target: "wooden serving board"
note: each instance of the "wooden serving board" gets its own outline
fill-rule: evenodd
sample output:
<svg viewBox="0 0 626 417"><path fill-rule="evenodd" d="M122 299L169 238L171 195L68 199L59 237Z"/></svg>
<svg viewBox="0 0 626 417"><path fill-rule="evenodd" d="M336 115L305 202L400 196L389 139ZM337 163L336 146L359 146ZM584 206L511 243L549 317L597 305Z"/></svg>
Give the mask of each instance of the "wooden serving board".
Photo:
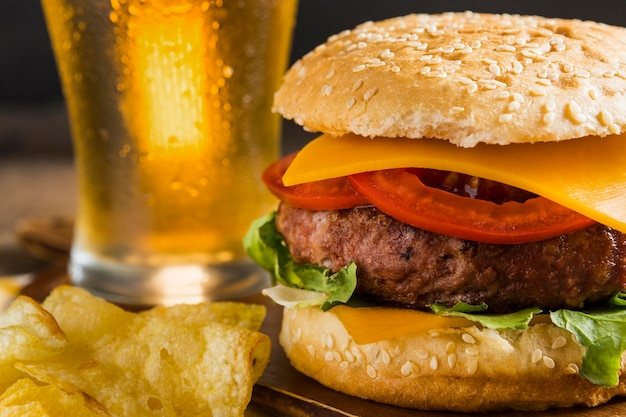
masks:
<svg viewBox="0 0 626 417"><path fill-rule="evenodd" d="M260 295L251 297L245 301L263 304L267 307L267 317L261 330L272 338L272 353L269 365L261 379L254 388L252 400L246 413L246 417L262 417L266 416L295 417L305 416L320 417L352 416L357 417L460 417L478 416L489 417L496 416L525 417L626 417L626 398L618 398L604 405L592 408L558 409L541 412L510 411L499 413L477 414L450 412L430 412L394 407L346 395L325 387L295 370L290 364L279 344L278 339L282 317L282 309L267 298Z"/></svg>

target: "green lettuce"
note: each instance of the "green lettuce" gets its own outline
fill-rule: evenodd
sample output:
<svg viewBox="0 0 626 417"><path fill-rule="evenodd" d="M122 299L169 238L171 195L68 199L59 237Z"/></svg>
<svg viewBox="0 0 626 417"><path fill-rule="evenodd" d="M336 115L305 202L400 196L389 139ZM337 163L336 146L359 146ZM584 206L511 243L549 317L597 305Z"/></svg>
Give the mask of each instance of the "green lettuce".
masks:
<svg viewBox="0 0 626 417"><path fill-rule="evenodd" d="M504 329L526 329L531 321L533 316L542 312L541 308L529 308L506 314L486 314L485 312L488 308L487 304L471 305L463 302L459 302L454 306L449 308L439 304L434 304L430 306L431 310L438 315L449 316L463 317L476 322L487 328L499 330Z"/></svg>
<svg viewBox="0 0 626 417"><path fill-rule="evenodd" d="M253 222L243 241L247 253L255 262L272 274L274 283L278 283L289 287L320 292L326 295L321 305L322 310L326 311L336 305L347 303L352 296L356 287L356 265L352 263L332 275L328 269L318 265L310 264L298 264L294 261L282 236L277 231L275 225L276 212L272 213Z"/></svg>
<svg viewBox="0 0 626 417"><path fill-rule="evenodd" d="M283 297L297 295L293 305L321 305L321 309L326 311L338 304L358 305L359 301L354 299L353 294L356 287L356 267L354 262L333 275L328 269L316 265L308 264L304 265L295 263L283 238L275 229L275 211L254 222L244 239L244 245L249 256L273 275L274 283L297 289L322 293L321 298L305 292L283 292ZM605 307L578 311L565 309L549 312L551 320L555 325L572 333L585 348L580 374L598 386L612 387L617 386L622 354L626 349L626 294L620 293L611 298ZM526 329L534 315L542 312L541 308L531 308L508 314L489 314L487 304L475 305L459 303L450 308L436 304L430 306L433 312L440 315L464 317L485 327L499 330L506 329Z"/></svg>

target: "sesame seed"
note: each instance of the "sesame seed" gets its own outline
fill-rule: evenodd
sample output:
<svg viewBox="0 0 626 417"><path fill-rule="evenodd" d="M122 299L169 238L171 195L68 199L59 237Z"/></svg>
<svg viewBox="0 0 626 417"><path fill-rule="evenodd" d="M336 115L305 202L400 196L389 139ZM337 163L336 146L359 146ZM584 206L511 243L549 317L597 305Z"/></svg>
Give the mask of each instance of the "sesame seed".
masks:
<svg viewBox="0 0 626 417"><path fill-rule="evenodd" d="M454 368L457 362L457 354L455 353L450 353L447 357L447 361L448 365L450 368Z"/></svg>
<svg viewBox="0 0 626 417"><path fill-rule="evenodd" d="M550 111L543 116L543 120L545 124L550 124L554 121L556 117L556 113L551 111Z"/></svg>
<svg viewBox="0 0 626 417"><path fill-rule="evenodd" d="M401 374L404 376L408 376L412 374L417 369L416 365L412 362L410 361L406 361L402 366L400 370Z"/></svg>
<svg viewBox="0 0 626 417"><path fill-rule="evenodd" d="M346 101L346 108L348 109L350 109L356 104L356 100L353 96Z"/></svg>
<svg viewBox="0 0 626 417"><path fill-rule="evenodd" d="M347 369L349 367L349 363L347 361L344 361L340 362L340 368L345 369Z"/></svg>
<svg viewBox="0 0 626 417"><path fill-rule="evenodd" d="M573 65L570 63L564 63L562 67L562 71L566 73L569 73L573 71Z"/></svg>
<svg viewBox="0 0 626 417"><path fill-rule="evenodd" d="M517 110L521 107L521 103L518 101L511 101L508 106L507 110L510 112L516 111Z"/></svg>
<svg viewBox="0 0 626 417"><path fill-rule="evenodd" d="M550 111L554 111L556 108L556 103L554 100L550 99L545 104L545 106L546 110Z"/></svg>
<svg viewBox="0 0 626 417"><path fill-rule="evenodd" d="M461 337L464 342L469 344L473 344L476 343L476 342L475 338L471 335L467 333L463 333Z"/></svg>
<svg viewBox="0 0 626 417"><path fill-rule="evenodd" d="M610 78L615 77L616 73L615 71L608 71L601 74L606 78Z"/></svg>
<svg viewBox="0 0 626 417"><path fill-rule="evenodd" d="M462 76L458 76L458 80L463 84L466 85L471 83L473 81L470 78Z"/></svg>
<svg viewBox="0 0 626 417"><path fill-rule="evenodd" d="M480 354L479 353L478 349L477 349L473 347L469 347L465 349L465 353L468 355L472 356L476 356Z"/></svg>
<svg viewBox="0 0 626 417"><path fill-rule="evenodd" d="M355 362L355 357L349 350L345 350L347 351L344 351L344 357L345 357L347 361L352 363Z"/></svg>
<svg viewBox="0 0 626 417"><path fill-rule="evenodd" d="M488 58L484 58L482 61L486 64L491 65L497 65L498 63L499 62L493 59Z"/></svg>
<svg viewBox="0 0 626 417"><path fill-rule="evenodd" d="M366 368L366 371L369 377L370 376L372 378L376 378L377 374L376 370L373 366L368 364Z"/></svg>
<svg viewBox="0 0 626 417"><path fill-rule="evenodd" d="M377 87L373 87L364 93L363 98L365 101L369 101L378 91L378 89Z"/></svg>
<svg viewBox="0 0 626 417"><path fill-rule="evenodd" d="M433 356L430 361L429 365L432 370L437 370L439 366L439 364L438 360L436 356Z"/></svg>
<svg viewBox="0 0 626 417"><path fill-rule="evenodd" d="M453 44L454 49L460 50L465 49L466 45L465 44L460 42L457 42Z"/></svg>
<svg viewBox="0 0 626 417"><path fill-rule="evenodd" d="M503 90L505 91L502 91L495 97L500 100L505 100L511 97L511 93L509 91Z"/></svg>
<svg viewBox="0 0 626 417"><path fill-rule="evenodd" d="M357 48L362 49L366 48L367 47L367 43L365 42L358 42L357 44Z"/></svg>
<svg viewBox="0 0 626 417"><path fill-rule="evenodd" d="M472 93L476 92L478 89L478 84L475 82L471 82L473 83L468 84L467 88L467 92L471 94Z"/></svg>
<svg viewBox="0 0 626 417"><path fill-rule="evenodd" d="M417 349L415 352L416 356L421 359L426 359L430 356L428 351L427 351L423 349Z"/></svg>
<svg viewBox="0 0 626 417"><path fill-rule="evenodd" d="M315 356L315 347L314 349L313 345L308 344L310 345L307 345L307 350L310 356Z"/></svg>
<svg viewBox="0 0 626 417"><path fill-rule="evenodd" d="M296 342L301 338L302 332L302 328L298 327L294 332L294 336L293 338L294 342Z"/></svg>
<svg viewBox="0 0 626 417"><path fill-rule="evenodd" d="M588 91L588 93L589 97L593 100L596 100L598 98L597 91L593 88Z"/></svg>
<svg viewBox="0 0 626 417"><path fill-rule="evenodd" d="M446 344L446 353L453 353L456 348L456 344L453 342L451 341Z"/></svg>
<svg viewBox="0 0 626 417"><path fill-rule="evenodd" d="M392 66L391 70L393 71L391 72L397 73L401 71L401 68L399 66L395 65L393 66Z"/></svg>
<svg viewBox="0 0 626 417"><path fill-rule="evenodd" d="M538 87L532 87L529 92L533 96L545 96L547 93L545 89Z"/></svg>
<svg viewBox="0 0 626 417"><path fill-rule="evenodd" d="M383 50L382 54L381 52L381 57L386 58L391 58L395 56L395 53L391 52L390 49L386 48L388 49Z"/></svg>
<svg viewBox="0 0 626 417"><path fill-rule="evenodd" d="M520 74L523 70L523 66L518 60L514 61L513 62L512 72L516 74Z"/></svg>
<svg viewBox="0 0 626 417"><path fill-rule="evenodd" d="M446 78L448 74L444 71L439 70L435 71L432 71L428 73L428 77Z"/></svg>
<svg viewBox="0 0 626 417"><path fill-rule="evenodd" d="M489 67L489 71L496 76L500 76L501 74L501 69L499 65L495 64L490 64Z"/></svg>
<svg viewBox="0 0 626 417"><path fill-rule="evenodd" d="M427 67L423 67L420 72L422 75L426 75L431 72L431 67L425 66Z"/></svg>
<svg viewBox="0 0 626 417"><path fill-rule="evenodd" d="M506 123L511 122L513 118L511 114L501 114L498 119L500 123Z"/></svg>
<svg viewBox="0 0 626 417"><path fill-rule="evenodd" d="M579 369L578 367L575 363L571 363L566 367L564 368L563 372L566 374L571 375L575 375L579 373Z"/></svg>
<svg viewBox="0 0 626 417"><path fill-rule="evenodd" d="M555 361L551 358L547 356L544 356L542 359L545 366L549 368L550 369L554 369L555 367Z"/></svg>
<svg viewBox="0 0 626 417"><path fill-rule="evenodd" d="M557 52L561 52L565 51L566 47L566 45L564 44L558 44L554 46L554 48Z"/></svg>
<svg viewBox="0 0 626 417"><path fill-rule="evenodd" d="M499 45L496 47L496 51L501 52L514 52L516 51L516 47L512 45L504 44L503 45Z"/></svg>
<svg viewBox="0 0 626 417"><path fill-rule="evenodd" d="M551 86L552 82L548 79L538 79L537 81L536 79L536 83L545 86Z"/></svg>
<svg viewBox="0 0 626 417"><path fill-rule="evenodd" d="M620 128L617 124L613 123L612 122L609 126L609 129L610 133L615 134L619 134L621 129Z"/></svg>
<svg viewBox="0 0 626 417"><path fill-rule="evenodd" d="M358 65L354 67L353 67L352 71L355 72L359 72L365 69L366 67L365 65L361 64L362 65Z"/></svg>
<svg viewBox="0 0 626 417"><path fill-rule="evenodd" d="M455 107L451 107L449 111L451 115L457 115L465 111L465 108L463 107L453 106Z"/></svg>
<svg viewBox="0 0 626 417"><path fill-rule="evenodd" d="M331 349L334 347L334 338L332 334L327 334L326 341L326 346Z"/></svg>
<svg viewBox="0 0 626 417"><path fill-rule="evenodd" d="M356 81L355 81L352 87L352 91L355 92L363 85L363 81L364 80L360 79Z"/></svg>
<svg viewBox="0 0 626 417"><path fill-rule="evenodd" d="M335 73L335 71L336 70L332 69L327 73L326 78L327 79L329 79L333 77Z"/></svg>
<svg viewBox="0 0 626 417"><path fill-rule="evenodd" d="M324 85L322 88L321 92L323 96L328 96L332 93L333 89L333 86L329 85Z"/></svg>
<svg viewBox="0 0 626 417"><path fill-rule="evenodd" d="M478 360L473 360L468 364L467 371L469 375L472 375L477 372L478 366Z"/></svg>
<svg viewBox="0 0 626 417"><path fill-rule="evenodd" d="M523 50L521 54L522 54L522 56L529 58L537 58L538 56L539 55L535 52L531 50Z"/></svg>
<svg viewBox="0 0 626 417"><path fill-rule="evenodd" d="M567 340L562 336L558 336L553 342L551 347L553 348L551 349L558 349L563 347L567 344Z"/></svg>
<svg viewBox="0 0 626 417"><path fill-rule="evenodd" d="M531 357L531 359L532 363L536 363L540 361L543 356L543 352L539 349L535 349L532 354Z"/></svg>
<svg viewBox="0 0 626 417"><path fill-rule="evenodd" d="M325 355L325 360L328 362L330 362L334 360L334 356L331 351L327 351Z"/></svg>
<svg viewBox="0 0 626 417"><path fill-rule="evenodd" d="M427 54L428 55L423 55L418 59L421 61L429 61L433 59L433 55Z"/></svg>
<svg viewBox="0 0 626 417"><path fill-rule="evenodd" d="M382 360L384 364L389 365L391 362L391 357L389 353L387 351L383 350L381 356L381 360Z"/></svg>

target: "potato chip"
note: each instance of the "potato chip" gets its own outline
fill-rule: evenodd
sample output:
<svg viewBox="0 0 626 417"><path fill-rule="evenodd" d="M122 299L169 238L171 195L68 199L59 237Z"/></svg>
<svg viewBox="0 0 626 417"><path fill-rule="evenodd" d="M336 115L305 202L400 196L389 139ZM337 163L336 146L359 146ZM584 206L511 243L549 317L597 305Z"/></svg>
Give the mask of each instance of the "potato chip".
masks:
<svg viewBox="0 0 626 417"><path fill-rule="evenodd" d="M210 322L216 322L224 324L246 328L257 332L260 328L266 315L266 310L264 306L260 305L224 301L194 305L183 304L171 306L158 306L140 313L140 314L155 317L160 317L191 325L200 325Z"/></svg>
<svg viewBox="0 0 626 417"><path fill-rule="evenodd" d="M170 313L161 311L137 314L125 311L80 289L65 286L55 289L43 305L55 318L65 333L69 344L64 352L52 359L32 362L20 361L14 366L42 382L55 385L69 392L83 392L104 406L111 414L135 416L242 416L251 396L253 385L261 375L269 360L270 340L266 335L243 328L197 319L208 313L205 305L179 307ZM241 315L248 324L258 320L250 317L258 313L229 313L224 315L230 317Z"/></svg>
<svg viewBox="0 0 626 417"><path fill-rule="evenodd" d="M27 361L41 360L52 357L64 350L67 345L67 341L64 334L53 317L36 302L28 297L20 296L11 304L7 310L0 315L0 393L24 374L13 368L13 363L18 360Z"/></svg>
<svg viewBox="0 0 626 417"><path fill-rule="evenodd" d="M55 386L49 385L39 386L29 379L24 378L17 381L0 396L0 417L56 417L60 416L69 417L80 417L109 416L96 402L80 393L68 393Z"/></svg>

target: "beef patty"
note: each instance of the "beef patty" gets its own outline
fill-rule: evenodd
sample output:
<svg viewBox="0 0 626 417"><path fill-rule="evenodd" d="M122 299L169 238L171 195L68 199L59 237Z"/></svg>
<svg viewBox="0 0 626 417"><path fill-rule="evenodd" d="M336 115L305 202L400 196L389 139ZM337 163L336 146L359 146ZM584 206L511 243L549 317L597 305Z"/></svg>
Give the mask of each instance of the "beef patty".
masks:
<svg viewBox="0 0 626 417"><path fill-rule="evenodd" d="M487 303L490 312L506 313L529 307L541 307L547 309L574 308L601 302L626 288L626 235L608 227L598 224L577 232L532 243L507 245L487 244L445 236L413 227L391 218L374 207L364 207L335 211L312 211L295 208L282 204L277 215L277 228L289 245L294 260L299 263L312 263L322 265L334 272L354 261L357 266L357 293L383 304L422 309L435 302L451 306L461 301L471 304Z"/></svg>

